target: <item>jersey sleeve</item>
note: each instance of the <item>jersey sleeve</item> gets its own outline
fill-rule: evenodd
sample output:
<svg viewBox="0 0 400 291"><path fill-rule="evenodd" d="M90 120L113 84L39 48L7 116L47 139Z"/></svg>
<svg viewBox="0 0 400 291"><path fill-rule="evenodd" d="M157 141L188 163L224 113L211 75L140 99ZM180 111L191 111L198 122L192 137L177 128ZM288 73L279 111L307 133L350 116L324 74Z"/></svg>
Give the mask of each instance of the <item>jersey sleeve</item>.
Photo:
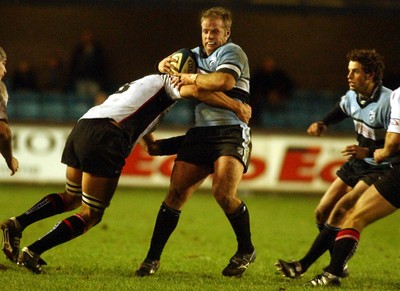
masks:
<svg viewBox="0 0 400 291"><path fill-rule="evenodd" d="M389 126L387 131L389 132L398 133L400 134L400 88L397 88L392 94L390 98L391 111L390 120Z"/></svg>
<svg viewBox="0 0 400 291"><path fill-rule="evenodd" d="M218 64L216 71L219 72L223 72L228 73L234 76L235 80L238 80L241 75L245 65L247 62L247 57L244 52L239 46L229 43L220 50L217 58Z"/></svg>

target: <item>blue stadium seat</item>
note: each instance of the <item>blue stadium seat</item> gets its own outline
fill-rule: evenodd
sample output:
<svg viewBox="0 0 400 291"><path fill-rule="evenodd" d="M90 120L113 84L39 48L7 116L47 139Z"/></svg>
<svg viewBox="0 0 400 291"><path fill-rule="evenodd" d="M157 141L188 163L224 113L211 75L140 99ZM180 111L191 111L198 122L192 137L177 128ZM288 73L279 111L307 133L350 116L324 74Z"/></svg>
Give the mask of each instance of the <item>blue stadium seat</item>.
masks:
<svg viewBox="0 0 400 291"><path fill-rule="evenodd" d="M12 106L15 106L15 109L13 113L15 119L26 121L27 120L35 120L40 118L41 110L41 106L40 97L39 93L26 91L20 91L12 93L12 98L10 101L10 103L12 99L13 104Z"/></svg>
<svg viewBox="0 0 400 291"><path fill-rule="evenodd" d="M51 121L62 122L66 120L66 102L65 98L67 98L66 94L56 93L46 93L42 94L41 103L41 118L46 121Z"/></svg>

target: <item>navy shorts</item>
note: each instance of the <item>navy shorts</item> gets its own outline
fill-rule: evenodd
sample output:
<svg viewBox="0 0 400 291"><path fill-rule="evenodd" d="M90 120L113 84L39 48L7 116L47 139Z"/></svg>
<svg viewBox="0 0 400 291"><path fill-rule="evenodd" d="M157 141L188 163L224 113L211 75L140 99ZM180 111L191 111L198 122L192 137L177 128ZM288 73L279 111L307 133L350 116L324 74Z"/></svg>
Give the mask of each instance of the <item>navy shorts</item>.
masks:
<svg viewBox="0 0 400 291"><path fill-rule="evenodd" d="M72 130L66 142L62 156L62 163L74 168L80 169L82 172L86 172L96 176L114 178L119 177L122 169L125 164L125 160L130 153L132 148L127 138L122 131L108 119L81 119Z"/></svg>
<svg viewBox="0 0 400 291"><path fill-rule="evenodd" d="M400 208L400 163L395 163L390 166L386 172L375 181L374 185L380 194L389 202L396 208Z"/></svg>
<svg viewBox="0 0 400 291"><path fill-rule="evenodd" d="M247 170L249 165L252 145L251 140L250 128L239 125L229 125L225 126L195 127L189 130L181 147L178 152L177 160L199 165L207 165L213 168L213 164L220 156L234 156L243 164L245 173Z"/></svg>
<svg viewBox="0 0 400 291"><path fill-rule="evenodd" d="M360 180L365 182L368 186L372 185L385 170L388 169L389 165L372 165L362 160L356 159L351 159L345 163L336 173L339 178L347 185L353 188Z"/></svg>

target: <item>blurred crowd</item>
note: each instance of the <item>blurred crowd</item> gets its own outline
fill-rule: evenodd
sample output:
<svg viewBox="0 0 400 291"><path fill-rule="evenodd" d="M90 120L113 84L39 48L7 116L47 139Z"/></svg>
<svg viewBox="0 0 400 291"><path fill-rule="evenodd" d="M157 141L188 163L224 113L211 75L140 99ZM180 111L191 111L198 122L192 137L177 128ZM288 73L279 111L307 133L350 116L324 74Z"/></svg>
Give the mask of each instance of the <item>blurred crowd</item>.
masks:
<svg viewBox="0 0 400 291"><path fill-rule="evenodd" d="M58 55L49 55L47 59L43 62L44 66L40 68L35 68L28 59L19 60L16 67L8 79L9 90L13 93L28 92L37 92L53 94L64 93L74 93L83 98L91 99L95 105L104 99L105 92L108 86L108 74L107 63L101 43L97 40L94 31L88 28L82 31L79 41L71 51L70 60L64 60Z"/></svg>

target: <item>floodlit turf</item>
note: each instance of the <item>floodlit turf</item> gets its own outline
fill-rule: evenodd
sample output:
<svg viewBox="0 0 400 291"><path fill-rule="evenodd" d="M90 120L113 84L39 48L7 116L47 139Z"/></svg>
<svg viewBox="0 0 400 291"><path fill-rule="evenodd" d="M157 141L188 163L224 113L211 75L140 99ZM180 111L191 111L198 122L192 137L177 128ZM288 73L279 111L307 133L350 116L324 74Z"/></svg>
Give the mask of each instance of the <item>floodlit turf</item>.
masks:
<svg viewBox="0 0 400 291"><path fill-rule="evenodd" d="M225 278L220 273L236 250L235 237L226 218L210 194L206 190L194 195L184 208L178 227L168 243L164 252L159 271L152 277L138 278L134 276L134 271L145 257L153 228L154 222L165 191L127 188L120 188L115 195L101 223L86 234L74 240L50 250L42 256L49 266L43 266L45 274L35 275L13 264L0 255L0 290L310 290L303 285L320 271L328 262L329 256L325 254L301 279L288 280L275 273L274 263L278 258L287 259L299 259L308 249L317 232L314 225L313 210L320 197L282 194L278 195L256 193L252 195L242 196L250 210L253 240L257 250L257 259L241 278ZM361 238L361 243L356 255L349 264L351 273L350 277L342 281L342 290L400 290L399 257L399 215L395 214L367 228ZM64 188L54 186L0 185L0 220L20 214L44 195ZM24 231L21 245L26 246L51 229L55 223L68 215L62 214L34 224Z"/></svg>

